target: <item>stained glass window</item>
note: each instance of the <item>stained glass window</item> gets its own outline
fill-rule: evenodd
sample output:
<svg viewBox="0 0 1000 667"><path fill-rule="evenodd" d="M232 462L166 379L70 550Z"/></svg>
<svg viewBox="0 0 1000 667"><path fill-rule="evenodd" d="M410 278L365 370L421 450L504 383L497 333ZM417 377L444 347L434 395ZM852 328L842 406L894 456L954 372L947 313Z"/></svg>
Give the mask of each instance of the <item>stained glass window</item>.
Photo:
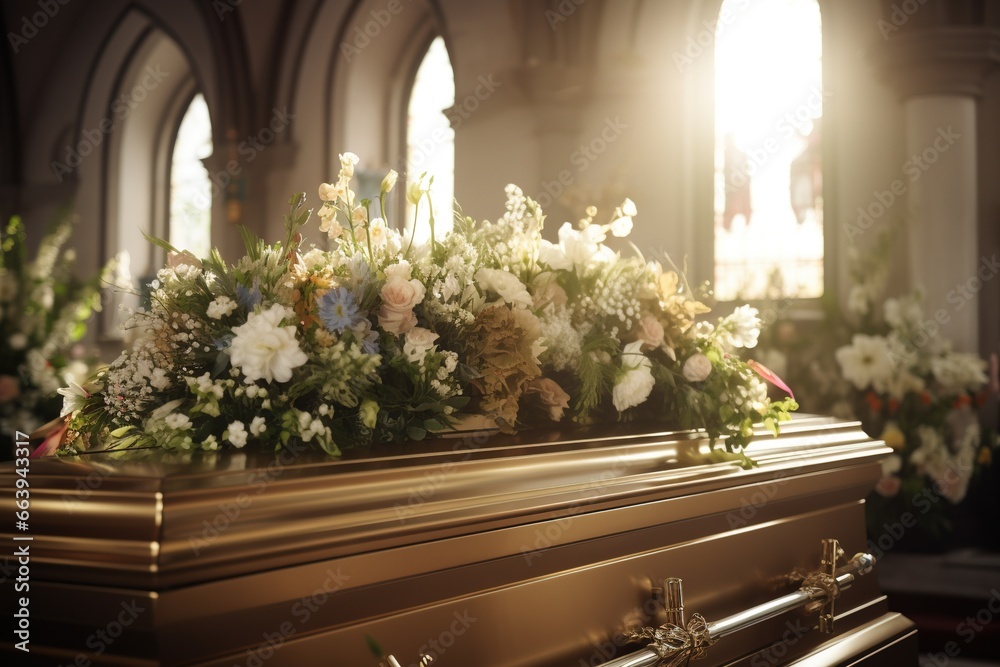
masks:
<svg viewBox="0 0 1000 667"><path fill-rule="evenodd" d="M824 261L822 143L822 37L820 8L815 0L724 0L720 12L715 45L715 286L719 300L751 299L777 295L800 298L820 297L823 293Z"/></svg>
<svg viewBox="0 0 1000 667"><path fill-rule="evenodd" d="M202 159L211 155L213 150L210 114L204 97L199 93L192 100L180 124L173 149L171 165L170 208L168 239L176 248L190 251L199 258L207 256L211 247L211 218L212 184Z"/></svg>
<svg viewBox="0 0 1000 667"><path fill-rule="evenodd" d="M416 74L409 102L407 120L407 185L420 178L423 173L434 177L430 193L433 204L436 233L451 230L453 222L455 154L454 131L444 112L455 104L454 75L444 40L438 36L431 43ZM420 204L415 237L419 242L430 237L429 210L425 201ZM413 220L414 207L408 202L406 216L408 223Z"/></svg>

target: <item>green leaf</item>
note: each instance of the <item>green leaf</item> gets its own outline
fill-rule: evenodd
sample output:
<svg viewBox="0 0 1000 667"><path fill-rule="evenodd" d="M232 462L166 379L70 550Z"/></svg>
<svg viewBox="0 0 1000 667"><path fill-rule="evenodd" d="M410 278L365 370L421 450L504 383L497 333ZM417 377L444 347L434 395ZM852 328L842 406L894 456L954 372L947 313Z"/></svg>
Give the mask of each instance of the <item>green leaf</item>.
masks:
<svg viewBox="0 0 1000 667"><path fill-rule="evenodd" d="M406 430L407 435L410 439L415 441L419 441L424 439L427 433L425 429L419 427L413 426L408 426Z"/></svg>
<svg viewBox="0 0 1000 667"><path fill-rule="evenodd" d="M178 249L167 241L158 237L151 236L141 229L140 231L146 241L154 245L163 249L168 252L172 252L176 253L180 252Z"/></svg>

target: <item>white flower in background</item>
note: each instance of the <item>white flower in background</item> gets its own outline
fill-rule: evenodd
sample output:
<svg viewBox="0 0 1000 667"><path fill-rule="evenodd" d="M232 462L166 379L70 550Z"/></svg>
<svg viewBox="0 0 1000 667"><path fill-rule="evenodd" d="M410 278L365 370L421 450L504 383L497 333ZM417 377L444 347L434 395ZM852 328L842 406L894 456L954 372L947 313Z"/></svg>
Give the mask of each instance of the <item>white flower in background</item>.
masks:
<svg viewBox="0 0 1000 667"><path fill-rule="evenodd" d="M391 191L397 182L398 174L395 170L390 169L382 181L380 190L382 194L388 193Z"/></svg>
<svg viewBox="0 0 1000 667"><path fill-rule="evenodd" d="M507 271L483 268L478 270L475 275L476 282L486 291L496 292L505 303L527 308L532 305L532 298L525 286L517 277Z"/></svg>
<svg viewBox="0 0 1000 667"><path fill-rule="evenodd" d="M174 430L186 430L192 427L191 419L185 414L181 413L172 413L163 418L166 426Z"/></svg>
<svg viewBox="0 0 1000 667"><path fill-rule="evenodd" d="M89 365L83 361L77 359L69 362L61 371L61 379L64 385L68 386L74 383L81 385L85 383L87 379L91 374L91 369Z"/></svg>
<svg viewBox="0 0 1000 667"><path fill-rule="evenodd" d="M336 185L328 183L323 183L319 186L318 193L319 199L325 202L330 201L334 201L339 197L340 189ZM321 209L321 217L323 210L327 210L327 206ZM334 209L328 209L332 211Z"/></svg>
<svg viewBox="0 0 1000 667"><path fill-rule="evenodd" d="M655 383L651 369L651 361L641 351L642 341L636 341L625 346L622 356L622 372L619 376L613 389L612 396L614 406L620 412L643 403L648 397Z"/></svg>
<svg viewBox="0 0 1000 667"><path fill-rule="evenodd" d="M757 345L760 329L759 310L748 305L744 305L735 309L733 313L722 320L716 330L721 344L726 348L752 348Z"/></svg>
<svg viewBox="0 0 1000 667"><path fill-rule="evenodd" d="M237 420L229 424L225 436L232 445L238 448L241 448L245 446L247 442L247 432L242 421Z"/></svg>
<svg viewBox="0 0 1000 667"><path fill-rule="evenodd" d="M923 379L906 369L902 369L892 373L881 382L877 382L873 385L877 391L888 393L893 398L900 400L908 393L922 391L925 387L925 383Z"/></svg>
<svg viewBox="0 0 1000 667"><path fill-rule="evenodd" d="M351 152L345 152L339 156L341 164L340 177L343 180L349 180L354 177L355 167L359 162L359 157L355 154Z"/></svg>
<svg viewBox="0 0 1000 667"><path fill-rule="evenodd" d="M11 335L9 339L9 344L12 350L19 351L25 349L28 344L28 338L24 333L18 332Z"/></svg>
<svg viewBox="0 0 1000 667"><path fill-rule="evenodd" d="M854 334L851 346L845 346L837 350L835 355L845 378L849 381L858 389L864 389L871 385L877 388L885 387L893 371L889 358L889 349L885 338L878 336L870 336L863 334Z"/></svg>
<svg viewBox="0 0 1000 667"><path fill-rule="evenodd" d="M935 379L946 393L954 393L977 389L987 382L986 369L987 365L984 360L973 354L959 353L950 353L936 357L931 360L931 369Z"/></svg>
<svg viewBox="0 0 1000 667"><path fill-rule="evenodd" d="M87 389L77 382L71 382L68 386L57 390L58 393L64 397L63 407L60 413L60 418L72 414L84 407L86 399L90 398L91 394Z"/></svg>
<svg viewBox="0 0 1000 667"><path fill-rule="evenodd" d="M884 317L887 324L896 329L904 328L910 326L918 326L922 323L924 314L918 293L907 297L887 299L884 304Z"/></svg>
<svg viewBox="0 0 1000 667"><path fill-rule="evenodd" d="M685 379L691 382L701 382L708 378L712 371L712 366L711 362L707 356L700 352L693 355L686 360L682 369L682 373Z"/></svg>
<svg viewBox="0 0 1000 667"><path fill-rule="evenodd" d="M209 318L216 319L220 319L233 313L236 309L238 304L231 298L223 295L212 300L208 305L206 313Z"/></svg>
<svg viewBox="0 0 1000 667"><path fill-rule="evenodd" d="M637 207L631 199L626 198L619 210L621 215L610 224L610 228L613 236L620 238L626 237L631 233L633 226L633 218L637 213Z"/></svg>
<svg viewBox="0 0 1000 667"><path fill-rule="evenodd" d="M230 357L232 365L242 371L248 384L260 379L268 381L287 382L292 378L292 370L308 362L308 357L300 348L295 336L296 326L281 326L282 320L293 317L293 312L279 304L274 304L265 311L251 313L246 323L232 329L235 335L230 348Z"/></svg>
<svg viewBox="0 0 1000 667"><path fill-rule="evenodd" d="M421 363L428 352L433 352L438 335L428 329L421 327L415 327L406 333L403 350L410 362L415 363Z"/></svg>
<svg viewBox="0 0 1000 667"><path fill-rule="evenodd" d="M251 422L249 429L250 433L255 436L261 436L266 430L266 421L264 417L256 416Z"/></svg>
<svg viewBox="0 0 1000 667"><path fill-rule="evenodd" d="M848 296L847 307L850 312L861 317L869 313L870 307L870 302L868 294L868 288L862 284L856 284L851 287Z"/></svg>

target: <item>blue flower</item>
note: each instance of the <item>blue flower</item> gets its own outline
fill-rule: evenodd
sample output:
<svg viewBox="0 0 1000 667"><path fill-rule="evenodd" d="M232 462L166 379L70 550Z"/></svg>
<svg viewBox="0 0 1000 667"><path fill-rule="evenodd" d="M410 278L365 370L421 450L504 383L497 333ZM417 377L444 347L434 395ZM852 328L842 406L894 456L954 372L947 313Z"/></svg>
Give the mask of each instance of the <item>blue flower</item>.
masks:
<svg viewBox="0 0 1000 667"><path fill-rule="evenodd" d="M254 278L252 290L247 288L241 284L237 284L236 289L237 300L241 306L249 312L254 310L254 307L260 304L262 300L262 295L259 287L260 283L259 279Z"/></svg>
<svg viewBox="0 0 1000 667"><path fill-rule="evenodd" d="M319 300L319 316L329 331L338 333L352 327L359 319L359 313L353 293L342 286L328 292Z"/></svg>

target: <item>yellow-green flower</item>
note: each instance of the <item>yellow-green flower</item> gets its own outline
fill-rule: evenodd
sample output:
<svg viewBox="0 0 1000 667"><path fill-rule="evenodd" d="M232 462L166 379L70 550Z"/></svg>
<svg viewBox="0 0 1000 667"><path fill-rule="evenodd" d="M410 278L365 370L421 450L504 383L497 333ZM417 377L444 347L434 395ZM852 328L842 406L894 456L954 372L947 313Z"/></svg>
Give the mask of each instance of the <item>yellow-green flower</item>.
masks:
<svg viewBox="0 0 1000 667"><path fill-rule="evenodd" d="M367 428L372 429L376 426L379 407L375 401L370 399L365 399L360 405L359 412L359 416L362 422Z"/></svg>

